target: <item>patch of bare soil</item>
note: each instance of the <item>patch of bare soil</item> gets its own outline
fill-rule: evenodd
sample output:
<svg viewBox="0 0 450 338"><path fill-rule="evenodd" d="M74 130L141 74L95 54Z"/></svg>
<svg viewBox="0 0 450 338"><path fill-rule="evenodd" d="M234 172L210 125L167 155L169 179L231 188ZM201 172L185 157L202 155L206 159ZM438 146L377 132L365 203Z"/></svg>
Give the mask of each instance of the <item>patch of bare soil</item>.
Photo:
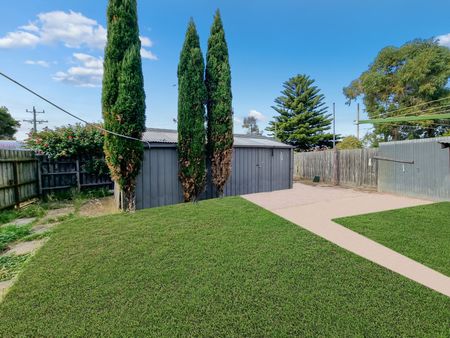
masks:
<svg viewBox="0 0 450 338"><path fill-rule="evenodd" d="M119 211L116 206L114 199L114 196L108 196L108 197L93 199L88 201L81 206L79 212L79 216L89 217L93 217L105 215L109 214L118 213Z"/></svg>

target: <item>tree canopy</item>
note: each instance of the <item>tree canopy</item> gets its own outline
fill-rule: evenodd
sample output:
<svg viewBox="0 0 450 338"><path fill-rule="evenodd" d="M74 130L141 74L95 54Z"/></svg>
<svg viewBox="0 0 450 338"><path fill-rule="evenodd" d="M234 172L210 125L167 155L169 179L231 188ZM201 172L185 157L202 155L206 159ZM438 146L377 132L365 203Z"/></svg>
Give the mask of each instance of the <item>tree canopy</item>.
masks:
<svg viewBox="0 0 450 338"><path fill-rule="evenodd" d="M253 116L248 116L243 119L242 128L247 129L247 134L252 135L262 135L262 131L260 131L258 124L257 126L257 121L255 117Z"/></svg>
<svg viewBox="0 0 450 338"><path fill-rule="evenodd" d="M357 137L353 136L346 136L348 137L344 137L337 145L336 148L340 150L355 149L359 149L363 148L363 144Z"/></svg>
<svg viewBox="0 0 450 338"><path fill-rule="evenodd" d="M199 196L204 190L206 178L206 140L205 117L206 89L204 79L204 62L202 53L200 47L199 37L193 20L191 19L188 26L178 65L178 146L179 176L182 187L185 202L197 200Z"/></svg>
<svg viewBox="0 0 450 338"><path fill-rule="evenodd" d="M363 100L369 119L400 116L405 115L418 115L444 111L450 104L450 91L447 86L450 75L450 48L438 45L434 40L417 40L407 43L400 47L387 47L381 50L370 67L342 91L348 99L348 103L359 98ZM450 129L443 121L425 121L424 122L381 124L375 126L374 133L382 137L384 141L438 136ZM421 106L408 109L408 107L420 105Z"/></svg>
<svg viewBox="0 0 450 338"><path fill-rule="evenodd" d="M17 131L20 126L20 123L12 117L7 108L7 107L3 106L1 107L0 108L0 139L3 140L12 140L14 139L14 135Z"/></svg>
<svg viewBox="0 0 450 338"><path fill-rule="evenodd" d="M103 84L102 95L102 107L105 129L140 140L145 127L145 96L141 61L140 50L141 46L139 35L136 0L109 0L107 15L107 42L105 50ZM143 146L141 142L120 137L107 133L105 137L104 145L105 157L113 179L119 184L124 194L124 209L131 210L135 209L135 180L139 172L143 154Z"/></svg>
<svg viewBox="0 0 450 338"><path fill-rule="evenodd" d="M206 67L205 80L207 92L207 121L208 153L211 164L211 170L212 180L217 189L218 195L222 195L224 186L231 173L231 165L233 141L233 114L232 105L231 74L228 51L224 30L219 10L217 10L211 30L210 36L208 42L208 47L206 59Z"/></svg>
<svg viewBox="0 0 450 338"><path fill-rule="evenodd" d="M328 132L332 122L330 115L324 101L325 98L318 87L313 85L315 81L306 75L297 75L284 82L283 87L282 95L275 99L275 105L271 107L279 114L269 123L268 131L273 133L276 138L285 143L292 145L298 150L304 151L319 147L330 147L332 144L333 134Z"/></svg>

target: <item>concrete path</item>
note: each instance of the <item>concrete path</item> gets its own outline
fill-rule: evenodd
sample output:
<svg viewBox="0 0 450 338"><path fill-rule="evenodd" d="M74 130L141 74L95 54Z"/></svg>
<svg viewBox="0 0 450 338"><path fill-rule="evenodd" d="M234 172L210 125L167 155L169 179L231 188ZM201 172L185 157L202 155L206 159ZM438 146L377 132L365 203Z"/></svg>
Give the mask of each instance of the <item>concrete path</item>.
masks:
<svg viewBox="0 0 450 338"><path fill-rule="evenodd" d="M426 204L433 203L428 201L373 192L358 191L350 189L331 187L313 186L296 183L293 189L247 195L242 196L252 202L352 252L441 293L450 297L450 278L359 234L332 221L335 218Z"/></svg>
<svg viewBox="0 0 450 338"><path fill-rule="evenodd" d="M8 254L22 255L30 253L38 249L45 243L47 239L45 237L44 239L34 240L33 241L19 242L11 246L11 248L4 254Z"/></svg>

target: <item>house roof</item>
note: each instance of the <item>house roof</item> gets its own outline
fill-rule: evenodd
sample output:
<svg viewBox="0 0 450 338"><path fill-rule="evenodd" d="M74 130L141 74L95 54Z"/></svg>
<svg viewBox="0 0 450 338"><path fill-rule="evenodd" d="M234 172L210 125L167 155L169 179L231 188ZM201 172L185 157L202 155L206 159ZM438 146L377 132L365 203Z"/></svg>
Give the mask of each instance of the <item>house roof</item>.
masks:
<svg viewBox="0 0 450 338"><path fill-rule="evenodd" d="M264 136L260 136L241 134L234 134L234 147L250 147L273 148L293 148L289 145L287 145L272 138ZM177 144L178 138L177 130L152 128L148 128L143 134L142 139L143 141L151 143L164 144Z"/></svg>
<svg viewBox="0 0 450 338"><path fill-rule="evenodd" d="M27 150L24 142L13 140L0 140L0 149L15 150Z"/></svg>

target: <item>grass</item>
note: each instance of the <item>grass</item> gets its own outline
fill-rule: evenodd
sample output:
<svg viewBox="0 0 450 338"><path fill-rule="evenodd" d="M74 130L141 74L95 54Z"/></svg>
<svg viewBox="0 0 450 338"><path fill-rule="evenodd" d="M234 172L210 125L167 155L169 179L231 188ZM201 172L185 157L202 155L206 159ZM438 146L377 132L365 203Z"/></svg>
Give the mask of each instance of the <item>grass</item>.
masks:
<svg viewBox="0 0 450 338"><path fill-rule="evenodd" d="M14 278L20 271L31 255L32 254L27 254L23 255L8 255L0 256L0 282Z"/></svg>
<svg viewBox="0 0 450 338"><path fill-rule="evenodd" d="M0 332L7 332L9 336L288 336L378 337L411 336L447 337L450 323L450 299L342 249L238 197L233 197L145 210L130 214L123 214L87 219L74 219L59 225L43 248L29 261L0 306Z"/></svg>
<svg viewBox="0 0 450 338"><path fill-rule="evenodd" d="M444 274L450 276L450 202L444 202L428 205L408 208L337 219L335 221L396 251Z"/></svg>
<svg viewBox="0 0 450 338"><path fill-rule="evenodd" d="M44 216L46 213L46 209L42 205L38 204L32 204L28 206L18 210L14 209L0 211L0 225L8 223L13 221L18 218L28 218L35 217L39 218Z"/></svg>
<svg viewBox="0 0 450 338"><path fill-rule="evenodd" d="M6 249L9 243L11 243L27 236L31 234L31 225L16 226L14 225L8 225L6 226L0 227L0 253Z"/></svg>

